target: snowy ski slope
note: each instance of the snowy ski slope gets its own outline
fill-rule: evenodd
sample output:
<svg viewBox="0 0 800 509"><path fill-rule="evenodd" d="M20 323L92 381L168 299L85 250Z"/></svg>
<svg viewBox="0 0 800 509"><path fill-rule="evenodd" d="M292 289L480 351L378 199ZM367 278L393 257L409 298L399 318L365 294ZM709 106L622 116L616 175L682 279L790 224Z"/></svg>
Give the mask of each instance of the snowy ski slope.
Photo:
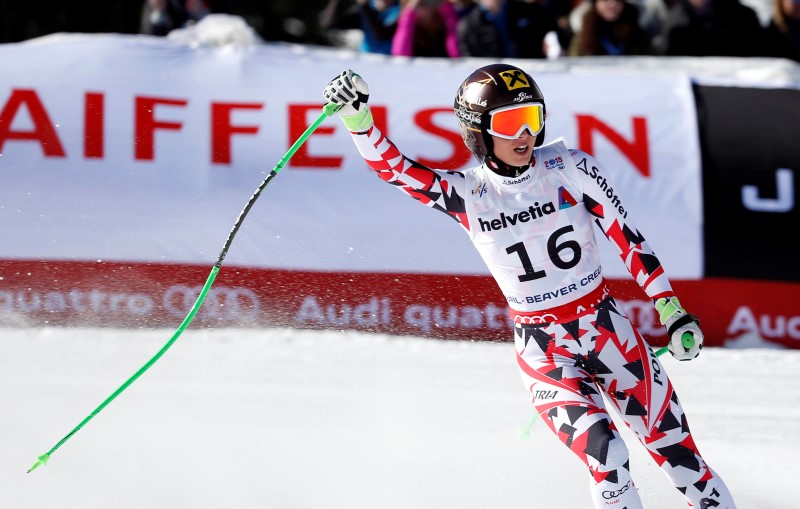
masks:
<svg viewBox="0 0 800 509"><path fill-rule="evenodd" d="M48 465L26 475L26 470L161 347L173 330L55 329L0 329L0 407L3 411L0 439L0 509L117 509L250 508L301 509L486 509L585 509L590 507L587 472L538 421L525 441L518 436L532 414L516 369L512 343L455 342L343 332L278 329L254 330L189 330L156 365L54 454ZM698 360L686 364L664 359L681 397L701 451L732 489L740 509L797 509L800 467L800 351L754 349L706 349ZM626 429L631 448L634 476L647 509L672 509L686 506Z"/></svg>

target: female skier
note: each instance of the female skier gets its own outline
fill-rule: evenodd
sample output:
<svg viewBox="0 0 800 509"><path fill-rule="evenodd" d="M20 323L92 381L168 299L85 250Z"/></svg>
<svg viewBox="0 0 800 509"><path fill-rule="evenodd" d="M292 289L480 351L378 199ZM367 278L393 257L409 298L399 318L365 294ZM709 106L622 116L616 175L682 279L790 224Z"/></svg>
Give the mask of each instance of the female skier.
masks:
<svg viewBox="0 0 800 509"><path fill-rule="evenodd" d="M615 247L637 283L653 301L661 322L668 329L670 353L679 360L691 360L699 354L704 339L697 319L683 309L675 295L659 261L634 225L600 164L588 153L567 149L561 139L544 146L545 100L531 76L515 66L495 63L476 70L460 86L453 104L465 144L482 164L459 173L432 169L408 159L375 127L368 103L369 89L363 78L349 70L334 78L324 90L324 98L340 106L338 112L363 158L379 177L419 201L452 217L466 231L504 294L514 321L516 355L522 378L538 413L563 443L589 468L591 494L596 508L643 509L629 470L629 452L607 411L603 392L692 508L735 509L733 498L721 478L704 462L692 438L683 409L661 363L608 292L603 280L593 223ZM683 342L684 332L695 341Z"/></svg>

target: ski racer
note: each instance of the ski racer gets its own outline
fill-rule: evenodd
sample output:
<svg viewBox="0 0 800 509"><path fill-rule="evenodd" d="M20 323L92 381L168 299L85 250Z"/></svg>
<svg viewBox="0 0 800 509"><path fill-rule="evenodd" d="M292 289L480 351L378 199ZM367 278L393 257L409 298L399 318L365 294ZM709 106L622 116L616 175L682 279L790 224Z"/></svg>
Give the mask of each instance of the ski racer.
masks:
<svg viewBox="0 0 800 509"><path fill-rule="evenodd" d="M338 112L362 157L377 176L420 202L451 216L469 236L506 298L514 324L516 359L535 409L555 435L583 462L590 472L590 489L595 508L642 509L642 503L630 473L628 450L608 412L603 395L616 410L692 508L735 509L733 498L722 479L708 466L696 447L683 409L662 364L609 293L603 281L594 227L615 247L632 276L653 301L661 322L668 329L670 353L679 360L691 360L700 353L704 339L697 318L685 311L673 291L660 262L632 221L620 198L612 192L606 171L591 154L567 148L561 138L544 146L546 104L541 91L528 72L509 64L494 64L477 69L460 85L453 105L464 142L481 164L461 172L430 169L408 158L376 127L368 104L369 90L364 78L348 69L333 79L323 91L325 99L341 107Z"/></svg>

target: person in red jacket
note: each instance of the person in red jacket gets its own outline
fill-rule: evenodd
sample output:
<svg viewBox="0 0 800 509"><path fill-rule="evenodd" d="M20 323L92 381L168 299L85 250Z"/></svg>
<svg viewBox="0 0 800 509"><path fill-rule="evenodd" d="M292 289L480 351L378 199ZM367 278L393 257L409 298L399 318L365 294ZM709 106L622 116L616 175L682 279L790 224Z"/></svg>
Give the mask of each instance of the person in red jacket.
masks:
<svg viewBox="0 0 800 509"><path fill-rule="evenodd" d="M609 293L604 282L594 227L616 248L630 273L652 301L670 337L669 350L680 361L698 356L704 340L696 318L684 310L673 291L661 263L638 230L600 163L587 153L567 148L561 139L543 146L546 107L543 95L531 76L521 69L507 64L492 64L476 70L460 85L453 105L466 145L482 164L460 172L431 169L407 158L374 124L368 103L369 89L363 78L349 70L334 78L323 91L325 99L340 106L338 112L363 158L379 178L420 202L453 218L471 239L503 293L514 320L516 359L534 406L549 427L589 469L592 499L596 508L642 509L642 503L629 470L629 452L606 408L603 394L693 508L735 509L730 490L700 455L688 426L686 416L663 365Z"/></svg>

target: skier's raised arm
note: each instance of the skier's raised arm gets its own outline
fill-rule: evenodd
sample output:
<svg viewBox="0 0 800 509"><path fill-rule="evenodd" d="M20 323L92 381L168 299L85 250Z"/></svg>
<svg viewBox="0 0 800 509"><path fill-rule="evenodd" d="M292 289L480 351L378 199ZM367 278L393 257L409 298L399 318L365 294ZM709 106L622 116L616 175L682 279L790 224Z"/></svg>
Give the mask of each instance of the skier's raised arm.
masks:
<svg viewBox="0 0 800 509"><path fill-rule="evenodd" d="M341 106L337 112L346 127L350 132L359 152L369 166L381 179L422 203L430 207L448 214L468 230L469 226L465 215L463 194L465 186L463 175L457 172L431 169L404 156L391 140L386 137L374 124L373 117L368 104L369 94L368 85L362 77L351 70L345 70L328 84L323 93L326 100Z"/></svg>

